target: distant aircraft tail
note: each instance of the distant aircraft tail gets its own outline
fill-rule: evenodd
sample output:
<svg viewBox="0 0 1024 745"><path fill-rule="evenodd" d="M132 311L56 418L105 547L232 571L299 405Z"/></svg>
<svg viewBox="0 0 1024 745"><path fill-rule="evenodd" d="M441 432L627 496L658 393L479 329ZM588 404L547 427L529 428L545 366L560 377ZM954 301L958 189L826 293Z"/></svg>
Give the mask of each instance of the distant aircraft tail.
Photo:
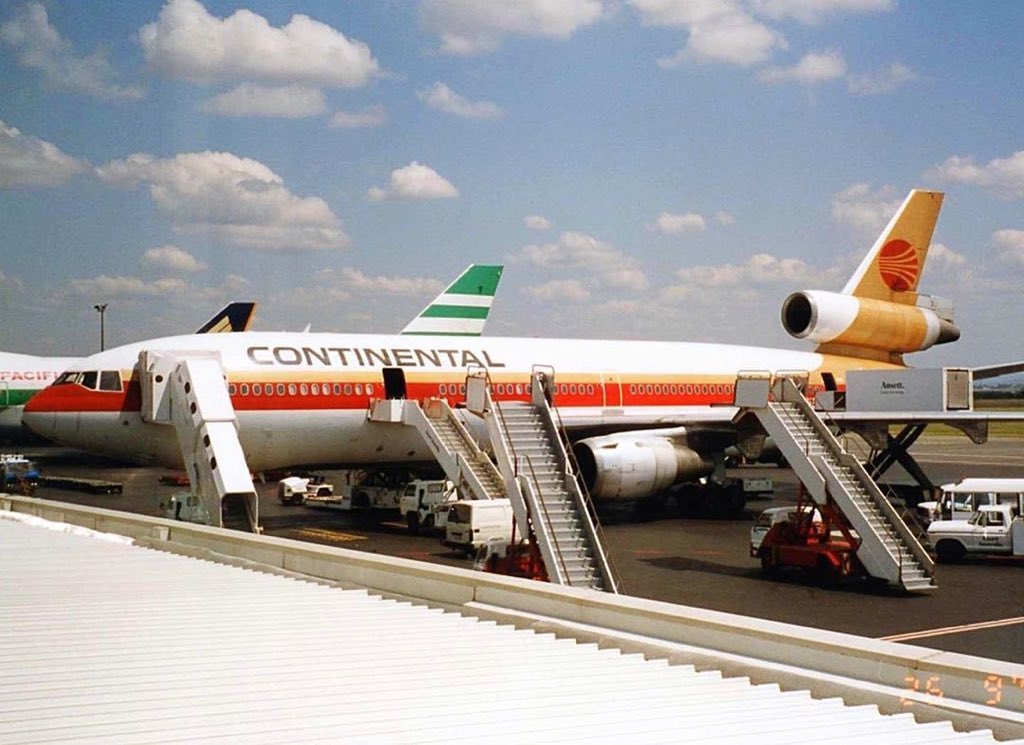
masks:
<svg viewBox="0 0 1024 745"><path fill-rule="evenodd" d="M247 331L252 323L257 305L255 302L232 302L226 306L195 332L196 334L238 332Z"/></svg>
<svg viewBox="0 0 1024 745"><path fill-rule="evenodd" d="M503 271L502 265L474 265L469 266L448 288L436 298L412 321L400 333L404 335L426 335L481 336Z"/></svg>
<svg viewBox="0 0 1024 745"><path fill-rule="evenodd" d="M913 190L883 231L841 293L813 290L794 293L787 298L782 307L782 325L795 338L818 342L818 352L873 359L903 365L902 355L958 339L961 333L954 323L952 303L916 292L944 195L940 192Z"/></svg>

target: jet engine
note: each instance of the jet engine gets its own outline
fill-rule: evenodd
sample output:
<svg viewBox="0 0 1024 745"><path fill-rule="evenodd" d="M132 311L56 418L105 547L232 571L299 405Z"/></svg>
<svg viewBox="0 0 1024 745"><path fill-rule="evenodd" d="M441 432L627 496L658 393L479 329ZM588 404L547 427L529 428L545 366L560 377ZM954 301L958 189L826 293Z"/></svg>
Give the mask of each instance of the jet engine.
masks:
<svg viewBox="0 0 1024 745"><path fill-rule="evenodd" d="M907 304L824 291L808 290L791 294L783 303L781 316L784 328L793 337L823 344L852 347L897 354L921 351L934 345L955 341L960 337L960 331L953 321L952 305L946 301L922 295L917 296L917 305Z"/></svg>
<svg viewBox="0 0 1024 745"><path fill-rule="evenodd" d="M573 448L583 480L594 499L639 499L651 496L675 483L698 478L710 474L714 468L714 462L671 437L629 432L583 439L574 444Z"/></svg>

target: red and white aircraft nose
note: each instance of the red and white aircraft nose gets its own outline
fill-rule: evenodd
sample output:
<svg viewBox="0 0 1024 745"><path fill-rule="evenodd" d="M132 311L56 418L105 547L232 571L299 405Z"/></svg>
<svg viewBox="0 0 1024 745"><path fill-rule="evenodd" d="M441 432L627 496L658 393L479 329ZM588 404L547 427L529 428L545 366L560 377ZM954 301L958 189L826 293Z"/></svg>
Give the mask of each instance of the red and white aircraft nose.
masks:
<svg viewBox="0 0 1024 745"><path fill-rule="evenodd" d="M49 439L57 439L57 418L58 412L68 413L67 396L57 389L49 386L33 396L25 405L22 416L22 423L37 434ZM60 386L63 388L71 386Z"/></svg>

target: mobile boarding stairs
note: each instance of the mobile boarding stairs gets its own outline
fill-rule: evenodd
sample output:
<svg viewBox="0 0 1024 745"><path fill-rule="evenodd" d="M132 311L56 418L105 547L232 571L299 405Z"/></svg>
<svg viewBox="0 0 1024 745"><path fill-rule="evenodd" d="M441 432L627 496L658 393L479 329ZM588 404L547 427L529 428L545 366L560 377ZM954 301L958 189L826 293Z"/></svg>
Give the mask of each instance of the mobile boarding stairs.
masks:
<svg viewBox="0 0 1024 745"><path fill-rule="evenodd" d="M749 415L754 415L779 449L816 503L825 505L832 501L861 539L856 555L868 574L909 592L921 593L935 589L933 561L918 539L856 457L845 449L807 399L802 391L807 374L778 374L758 373L740 373L735 388L736 422Z"/></svg>
<svg viewBox="0 0 1024 745"><path fill-rule="evenodd" d="M579 483L551 401L554 374L537 369L532 373L530 402L493 400L490 381L485 370L471 371L466 380L466 410L483 418L497 465L483 452L458 416L443 399L430 399L420 402L401 399L384 399L373 402L369 415L370 420L416 427L449 479L458 486L463 496L478 499L509 498L519 531L536 542L550 582L617 593L617 584L601 541L599 527L590 502Z"/></svg>
<svg viewBox="0 0 1024 745"><path fill-rule="evenodd" d="M141 394L141 418L146 422L174 427L192 492L199 495L210 516L213 525L258 533L258 498L238 436L236 415L230 399L225 374L219 356L214 352L179 352L144 350L139 355L139 367Z"/></svg>

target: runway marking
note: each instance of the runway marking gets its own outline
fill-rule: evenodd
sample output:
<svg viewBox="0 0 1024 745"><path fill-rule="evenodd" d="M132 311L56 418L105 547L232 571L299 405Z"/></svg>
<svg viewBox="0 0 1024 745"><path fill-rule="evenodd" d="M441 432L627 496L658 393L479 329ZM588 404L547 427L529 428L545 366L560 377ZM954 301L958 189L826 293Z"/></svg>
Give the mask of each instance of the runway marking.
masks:
<svg viewBox="0 0 1024 745"><path fill-rule="evenodd" d="M1015 625L1024 624L1024 616L1012 618L954 626L880 637L881 640L897 642L973 631L1004 627Z"/></svg>
<svg viewBox="0 0 1024 745"><path fill-rule="evenodd" d="M349 542L367 540L367 536L365 536L337 531L328 529L306 528L293 531L303 537L316 538L338 542Z"/></svg>

